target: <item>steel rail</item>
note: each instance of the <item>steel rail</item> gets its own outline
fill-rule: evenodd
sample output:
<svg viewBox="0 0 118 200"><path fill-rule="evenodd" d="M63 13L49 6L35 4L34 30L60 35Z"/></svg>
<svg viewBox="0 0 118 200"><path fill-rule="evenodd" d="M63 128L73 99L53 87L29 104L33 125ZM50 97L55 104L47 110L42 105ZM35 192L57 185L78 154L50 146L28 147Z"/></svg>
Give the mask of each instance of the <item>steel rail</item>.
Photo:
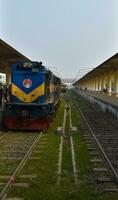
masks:
<svg viewBox="0 0 118 200"><path fill-rule="evenodd" d="M13 131L9 131L7 132L3 135L0 137L0 141L1 140L5 137L10 133Z"/></svg>
<svg viewBox="0 0 118 200"><path fill-rule="evenodd" d="M58 167L58 172L57 185L59 185L61 180L61 176L62 166L62 161L63 147L63 136L61 136L60 140L59 153Z"/></svg>
<svg viewBox="0 0 118 200"><path fill-rule="evenodd" d="M72 121L71 112L71 108L69 109L70 121L70 130L72 127Z"/></svg>
<svg viewBox="0 0 118 200"><path fill-rule="evenodd" d="M64 113L63 124L63 136L65 136L65 129L66 121L67 113L66 108L67 104L65 103Z"/></svg>
<svg viewBox="0 0 118 200"><path fill-rule="evenodd" d="M75 183L76 185L78 182L77 175L77 171L75 158L75 154L74 147L73 140L72 136L70 136L70 140L71 150L71 156L72 160L73 172Z"/></svg>
<svg viewBox="0 0 118 200"><path fill-rule="evenodd" d="M73 173L75 182L76 185L78 183L77 172L76 162L75 155L74 145L73 141L73 137L69 134L70 143L71 149L71 156L73 169ZM70 108L69 111L69 117L70 127L69 127L71 131L72 126L72 122L71 109L70 104L68 104L69 108Z"/></svg>
<svg viewBox="0 0 118 200"><path fill-rule="evenodd" d="M116 183L118 184L118 174L113 166L104 150L96 137L92 129L91 128L91 127L83 113L78 105L73 98L69 97L69 99L74 100L72 101L75 106L76 106L77 110L81 113L82 117L91 133L96 144L97 144L98 148L100 151L105 161L111 172ZM66 98L68 98L67 96Z"/></svg>
<svg viewBox="0 0 118 200"><path fill-rule="evenodd" d="M16 177L20 172L26 163L32 152L34 147L38 141L39 141L42 136L43 132L41 132L30 147L21 161L13 173L10 177L8 181L2 190L0 194L0 199L3 200L4 198L4 197L8 191L9 187L13 185L11 184L13 184Z"/></svg>
<svg viewBox="0 0 118 200"><path fill-rule="evenodd" d="M65 130L66 116L66 110L64 107L64 112L63 123L63 127L62 125L63 130L61 131L63 131L60 139L59 152L58 167L58 172L57 175L58 173L57 183L55 184L59 185L61 180L61 174L62 168L62 164L63 150L63 141L65 134ZM66 108L66 103L65 106Z"/></svg>

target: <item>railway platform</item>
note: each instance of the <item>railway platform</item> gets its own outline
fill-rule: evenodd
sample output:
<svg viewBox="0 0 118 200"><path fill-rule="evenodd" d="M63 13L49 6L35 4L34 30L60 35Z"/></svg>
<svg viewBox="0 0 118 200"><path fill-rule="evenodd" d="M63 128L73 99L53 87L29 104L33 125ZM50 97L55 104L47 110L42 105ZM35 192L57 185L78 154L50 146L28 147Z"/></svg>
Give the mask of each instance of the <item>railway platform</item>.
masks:
<svg viewBox="0 0 118 200"><path fill-rule="evenodd" d="M109 96L108 94L101 92L93 91L77 90L75 91L80 94L82 96L83 96L93 103L97 103L101 108L103 111L107 111L106 110L110 112L116 116L117 118L118 116L118 97L113 96Z"/></svg>

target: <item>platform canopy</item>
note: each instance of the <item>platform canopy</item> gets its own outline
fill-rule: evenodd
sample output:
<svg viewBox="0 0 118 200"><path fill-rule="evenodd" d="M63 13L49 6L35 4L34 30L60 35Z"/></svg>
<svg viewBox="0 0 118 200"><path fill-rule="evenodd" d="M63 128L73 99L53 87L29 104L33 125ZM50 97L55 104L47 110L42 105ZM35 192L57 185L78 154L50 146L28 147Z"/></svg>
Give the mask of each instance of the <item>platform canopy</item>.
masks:
<svg viewBox="0 0 118 200"><path fill-rule="evenodd" d="M0 62L3 66L3 64L7 65L6 64L10 66L12 64L18 61L28 61L30 60L15 49L9 45L1 39L0 40Z"/></svg>
<svg viewBox="0 0 118 200"><path fill-rule="evenodd" d="M95 68L91 71L89 72L84 76L73 84L73 85L79 83L84 82L82 81L87 81L93 79L93 78L98 76L104 73L116 70L117 68L118 70L118 53L114 55L110 58Z"/></svg>

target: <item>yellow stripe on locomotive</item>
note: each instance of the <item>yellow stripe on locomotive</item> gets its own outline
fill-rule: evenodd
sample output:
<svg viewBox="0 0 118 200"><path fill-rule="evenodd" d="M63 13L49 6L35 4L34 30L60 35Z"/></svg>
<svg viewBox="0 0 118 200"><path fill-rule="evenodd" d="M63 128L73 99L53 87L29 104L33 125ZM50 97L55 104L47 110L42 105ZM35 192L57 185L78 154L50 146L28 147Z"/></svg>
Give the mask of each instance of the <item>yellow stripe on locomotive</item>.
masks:
<svg viewBox="0 0 118 200"><path fill-rule="evenodd" d="M44 95L44 83L40 85L29 93L27 94L23 91L17 86L14 84L12 84L12 90L11 88L12 95L16 97L22 101L23 102L30 103L37 99L39 97L43 95Z"/></svg>

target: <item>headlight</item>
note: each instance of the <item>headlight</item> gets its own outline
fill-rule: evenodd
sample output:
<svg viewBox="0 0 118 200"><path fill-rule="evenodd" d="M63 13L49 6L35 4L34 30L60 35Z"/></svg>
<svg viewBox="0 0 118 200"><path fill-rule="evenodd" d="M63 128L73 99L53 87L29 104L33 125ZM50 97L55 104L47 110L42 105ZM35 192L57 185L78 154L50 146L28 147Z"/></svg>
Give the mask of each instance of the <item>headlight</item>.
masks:
<svg viewBox="0 0 118 200"><path fill-rule="evenodd" d="M26 68L31 68L32 67L32 63L27 63L27 62L23 64L23 67Z"/></svg>

